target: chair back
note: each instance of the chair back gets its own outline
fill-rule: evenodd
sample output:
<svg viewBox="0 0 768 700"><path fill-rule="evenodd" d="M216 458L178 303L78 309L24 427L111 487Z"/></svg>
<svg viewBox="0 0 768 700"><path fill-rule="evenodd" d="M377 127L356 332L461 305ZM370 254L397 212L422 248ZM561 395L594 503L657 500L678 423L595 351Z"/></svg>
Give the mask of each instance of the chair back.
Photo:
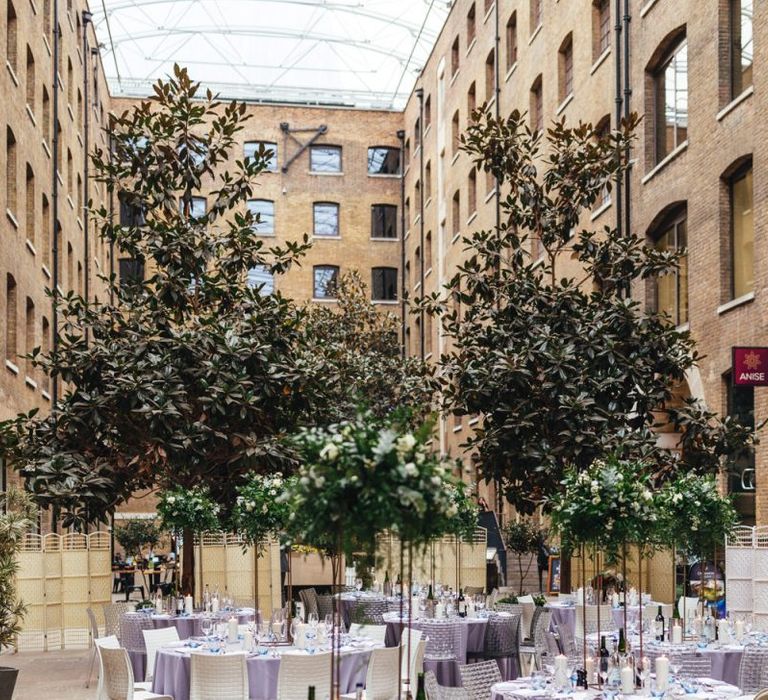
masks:
<svg viewBox="0 0 768 700"><path fill-rule="evenodd" d="M533 601L531 596L522 596L518 598L518 603L521 607L522 614L521 621L521 626L523 637L527 639L531 638L532 632L532 627L537 607ZM526 600L525 598L530 598L530 600Z"/></svg>
<svg viewBox="0 0 768 700"><path fill-rule="evenodd" d="M440 700L439 689L435 673L431 670L424 673L425 687L425 691L427 696L427 700Z"/></svg>
<svg viewBox="0 0 768 700"><path fill-rule="evenodd" d="M95 614L92 608L88 607L86 611L88 618L91 637L94 643L96 639L100 637L99 629Z"/></svg>
<svg viewBox="0 0 768 700"><path fill-rule="evenodd" d="M121 645L129 652L145 652L145 646L143 632L146 630L154 629L152 621L150 617L142 613L134 613L130 614L122 614L120 617L119 628L120 632L119 637Z"/></svg>
<svg viewBox="0 0 768 700"><path fill-rule="evenodd" d="M462 687L466 690L470 700L488 700L491 696L491 687L496 683L501 682L502 678L497 662L492 660L477 663L459 666Z"/></svg>
<svg viewBox="0 0 768 700"><path fill-rule="evenodd" d="M558 641L554 633L549 630L545 632L545 641L547 652L547 656L553 658L560 654L561 650L558 644Z"/></svg>
<svg viewBox="0 0 768 700"><path fill-rule="evenodd" d="M333 612L333 597L330 594L326 595L317 595L318 613L318 617L320 621L323 621L327 615L331 615Z"/></svg>
<svg viewBox="0 0 768 700"><path fill-rule="evenodd" d="M132 668L127 651L120 647L114 648L98 645L103 676L101 695L108 700L133 700L134 692L134 680Z"/></svg>
<svg viewBox="0 0 768 700"><path fill-rule="evenodd" d="M497 602L492 607L498 612L506 612L515 615L519 615L522 620L523 606L518 603L503 603Z"/></svg>
<svg viewBox="0 0 768 700"><path fill-rule="evenodd" d="M308 620L310 614L313 613L319 616L318 601L317 595L314 588L310 588L299 591L299 595L304 606L305 614L305 621Z"/></svg>
<svg viewBox="0 0 768 700"><path fill-rule="evenodd" d="M400 647L383 647L373 649L370 658L367 669L365 689L366 700L398 700L400 693L398 685L398 665L400 661Z"/></svg>
<svg viewBox="0 0 768 700"><path fill-rule="evenodd" d="M387 602L384 600L357 600L350 610L350 621L361 624L376 624L380 625L384 623L383 615L389 611Z"/></svg>
<svg viewBox="0 0 768 700"><path fill-rule="evenodd" d="M212 697L221 700L248 700L249 693L245 654L236 654L216 655L197 653L191 654L190 700L207 700Z"/></svg>
<svg viewBox="0 0 768 700"><path fill-rule="evenodd" d="M162 646L179 641L178 629L174 626L155 629L147 629L143 630L143 635L146 652L145 682L151 680L153 676L157 651Z"/></svg>
<svg viewBox="0 0 768 700"><path fill-rule="evenodd" d="M401 644L403 650L401 664L401 676L404 683L407 678L412 688L416 687L417 678L419 673L423 672L423 662L425 642L422 638L422 634L421 630L410 628L410 634L408 629L404 629Z"/></svg>
<svg viewBox="0 0 768 700"><path fill-rule="evenodd" d="M677 662L680 666L680 672L687 675L692 675L696 677L711 677L712 669L712 659L710 655L697 654L693 653L685 653L670 657L670 662Z"/></svg>
<svg viewBox="0 0 768 700"><path fill-rule="evenodd" d="M484 657L490 659L513 657L517 657L519 653L519 635L521 615L500 615L496 612L489 615L485 631L484 646Z"/></svg>
<svg viewBox="0 0 768 700"><path fill-rule="evenodd" d="M542 658L548 655L548 649L546 637L546 633L550 628L552 613L539 608L534 627L532 631L533 644L535 649L535 655L540 668L542 667L541 662Z"/></svg>
<svg viewBox="0 0 768 700"><path fill-rule="evenodd" d="M746 646L743 651L739 668L738 679L738 686L743 694L752 694L765 687L768 680L763 674L764 670L768 669L768 648L753 646Z"/></svg>
<svg viewBox="0 0 768 700"><path fill-rule="evenodd" d="M449 622L421 622L417 624L426 638L425 658L431 660L458 659L461 645L461 634L460 623Z"/></svg>
<svg viewBox="0 0 768 700"><path fill-rule="evenodd" d="M116 649L120 646L119 641L115 635L111 635L94 639L97 654L99 663L99 671L96 696L98 700L108 700L108 699L104 691L104 674L103 663L101 657L101 649L105 648L112 649Z"/></svg>
<svg viewBox="0 0 768 700"><path fill-rule="evenodd" d="M116 635L120 640L120 621L121 615L134 609L135 604L124 602L117 602L115 603L103 604L102 608L105 620L104 636Z"/></svg>
<svg viewBox="0 0 768 700"><path fill-rule="evenodd" d="M318 692L322 693L324 688L328 688L330 684L330 653L319 653L312 655L302 655L286 653L281 656L278 674L277 700L306 700L310 686L314 686Z"/></svg>
<svg viewBox="0 0 768 700"><path fill-rule="evenodd" d="M577 650L575 638L573 631L568 625L557 625L557 633L561 652L570 658L576 654Z"/></svg>
<svg viewBox="0 0 768 700"><path fill-rule="evenodd" d="M387 627L386 625L379 625L352 623L350 625L349 634L354 637L365 637L373 640L383 645L385 642Z"/></svg>

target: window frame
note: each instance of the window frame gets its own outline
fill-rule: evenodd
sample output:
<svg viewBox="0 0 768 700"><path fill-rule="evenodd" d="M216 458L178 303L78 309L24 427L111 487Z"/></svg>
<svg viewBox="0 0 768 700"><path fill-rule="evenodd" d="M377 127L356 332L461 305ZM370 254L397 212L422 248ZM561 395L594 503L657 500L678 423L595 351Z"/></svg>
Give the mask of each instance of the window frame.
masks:
<svg viewBox="0 0 768 700"><path fill-rule="evenodd" d="M340 226L340 206L338 202L326 201L315 201L313 204L313 237L318 238L332 239L341 237ZM318 218L317 220L318 210L321 207L333 208L335 211L335 233L331 234L322 233L318 233Z"/></svg>
<svg viewBox="0 0 768 700"><path fill-rule="evenodd" d="M329 144L312 144L309 149L309 173L323 175L327 174L343 174L343 152L341 146ZM338 169L315 169L313 162L313 156L315 152L320 150L333 151L338 154Z"/></svg>
<svg viewBox="0 0 768 700"><path fill-rule="evenodd" d="M654 118L654 166L660 163L678 148L688 140L688 82L687 78L689 70L687 54L687 36L684 32L666 51L653 72ZM674 119L674 134L673 145L667 150L666 92L666 73L684 49L685 50L686 76L686 85L685 89L686 101L685 122L685 139L679 139L679 131L677 106L675 106ZM675 88L675 101L677 101L677 89ZM673 68L673 73L677 76Z"/></svg>
<svg viewBox="0 0 768 700"><path fill-rule="evenodd" d="M329 301L334 301L338 299L337 293L338 287L333 291L333 296L325 295L318 296L316 293L318 289L317 284L317 273L320 271L326 271L326 270L335 272L335 283L337 286L340 274L340 267L337 265L321 264L313 266L313 275L312 279L313 283L312 298L314 300Z"/></svg>
<svg viewBox="0 0 768 700"><path fill-rule="evenodd" d="M368 146L367 157L367 172L369 176L380 177L400 177L403 170L403 154L399 147L382 145ZM375 172L371 170L372 160L372 152L382 150L387 150L387 155L381 160L382 164L386 163L390 152L397 152L397 168L396 172ZM406 143L406 148L410 150L410 139Z"/></svg>
<svg viewBox="0 0 768 700"><path fill-rule="evenodd" d="M257 291L260 296L268 296L274 293L275 289L275 275L270 271L266 265L257 265L246 272L246 283L248 287ZM257 282L253 285L252 280L256 279L251 274L258 270L263 271L269 278L269 282ZM269 286L269 291L264 290Z"/></svg>
<svg viewBox="0 0 768 700"><path fill-rule="evenodd" d="M398 233L398 205L389 203L375 203L371 205L371 223L370 238L373 240L388 240L386 241L398 240L399 236ZM386 235L376 235L377 210L383 210L384 215L383 222L383 233L387 230L386 221L387 212L392 218L394 235L390 236Z"/></svg>
<svg viewBox="0 0 768 700"><path fill-rule="evenodd" d="M681 288L681 268L677 267L663 276L674 278L674 301L671 309L667 310L676 327L682 326L689 323L690 317L689 277L688 256L688 235L687 206L681 205L672 211L655 227L650 236L654 248L659 250L658 245L663 236L672 230L674 234L674 247L668 246L665 250L678 252L684 249L686 250L684 257L685 263L682 267L685 271L685 289ZM652 277L654 286L653 297L655 311L660 313L659 302L659 274ZM684 296L685 300L685 313L683 319L681 300ZM681 238L680 234L681 226L684 231L684 245L680 244Z"/></svg>
<svg viewBox="0 0 768 700"><path fill-rule="evenodd" d="M398 271L396 267L383 266L371 267L371 301L376 302L398 302ZM377 286L376 273L381 273L381 296L377 296ZM390 297L385 294L388 289L393 290L393 295ZM388 281L386 277L387 273L393 273L392 278Z"/></svg>
<svg viewBox="0 0 768 700"><path fill-rule="evenodd" d="M730 97L732 101L754 84L754 0L749 0L752 4L753 13L750 22L750 44L752 48L752 59L749 64L750 79L748 84L744 82L744 71L741 67L744 53L744 45L740 44L737 50L736 43L736 27L738 27L738 39L742 37L743 24L741 20L744 0L728 0L727 12L728 16L728 76ZM738 70L738 81L736 79Z"/></svg>
<svg viewBox="0 0 768 700"><path fill-rule="evenodd" d="M260 228L265 222L263 220L257 224L255 223L251 226L251 230L256 234L260 236L272 236L276 235L275 226L275 202L272 200L261 198L251 198L247 200L246 205L251 213L257 213L261 214L261 212L254 212L250 205L253 203L266 203L271 204L272 211L270 216L271 220L271 230L261 230Z"/></svg>
<svg viewBox="0 0 768 700"><path fill-rule="evenodd" d="M755 230L754 211L755 207L754 190L754 179L753 162L751 157L732 172L726 180L728 188L729 264L729 284L728 288L730 296L729 301L737 299L755 291L755 256L754 252L755 238ZM751 288L736 295L736 264L735 229L734 188L736 183L746 178L750 172L752 175L752 238L752 283Z"/></svg>
<svg viewBox="0 0 768 700"><path fill-rule="evenodd" d="M245 141L243 145L243 157L254 158L256 152L259 150L258 145L264 145L265 149L273 152L272 156L267 162L267 167L261 172L277 173L280 169L278 158L278 143L270 141L260 140L255 140ZM248 151L248 146L254 144L257 146L253 153L249 154ZM271 167L273 163L275 167Z"/></svg>

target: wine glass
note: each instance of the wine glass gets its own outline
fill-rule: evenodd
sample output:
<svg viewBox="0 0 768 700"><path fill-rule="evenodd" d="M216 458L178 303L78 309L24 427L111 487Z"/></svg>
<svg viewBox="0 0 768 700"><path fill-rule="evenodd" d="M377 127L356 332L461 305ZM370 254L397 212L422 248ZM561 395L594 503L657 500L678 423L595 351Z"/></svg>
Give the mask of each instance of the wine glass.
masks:
<svg viewBox="0 0 768 700"><path fill-rule="evenodd" d="M203 617L201 621L201 630L207 642L210 636L213 626L213 619L206 614Z"/></svg>
<svg viewBox="0 0 768 700"><path fill-rule="evenodd" d="M675 680L676 680L681 668L680 660L673 657L670 659L669 668L672 675Z"/></svg>
<svg viewBox="0 0 768 700"><path fill-rule="evenodd" d="M362 590L363 586L363 582L361 578L356 578L355 581L355 588L357 589L358 593Z"/></svg>
<svg viewBox="0 0 768 700"><path fill-rule="evenodd" d="M309 613L308 618L308 624L313 627L316 627L318 623L318 614L313 612L314 613Z"/></svg>

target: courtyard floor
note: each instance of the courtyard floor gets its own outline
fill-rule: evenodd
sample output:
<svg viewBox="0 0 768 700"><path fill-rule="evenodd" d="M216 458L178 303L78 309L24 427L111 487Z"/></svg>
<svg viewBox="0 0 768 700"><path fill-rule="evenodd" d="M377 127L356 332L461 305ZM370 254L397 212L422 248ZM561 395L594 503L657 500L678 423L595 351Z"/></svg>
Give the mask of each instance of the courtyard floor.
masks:
<svg viewBox="0 0 768 700"><path fill-rule="evenodd" d="M47 652L28 652L4 655L0 659L0 664L18 668L19 674L13 700L96 700L96 672L92 674L90 688L85 689L85 680L90 661L91 650L64 650Z"/></svg>

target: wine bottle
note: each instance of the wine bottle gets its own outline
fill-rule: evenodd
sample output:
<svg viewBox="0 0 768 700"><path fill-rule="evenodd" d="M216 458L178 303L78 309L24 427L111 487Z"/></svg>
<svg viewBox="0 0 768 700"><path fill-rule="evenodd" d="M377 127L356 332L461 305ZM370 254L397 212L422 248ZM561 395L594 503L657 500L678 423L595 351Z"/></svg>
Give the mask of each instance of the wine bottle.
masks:
<svg viewBox="0 0 768 700"><path fill-rule="evenodd" d="M309 686L308 689L308 700L315 700L315 686Z"/></svg>
<svg viewBox="0 0 768 700"><path fill-rule="evenodd" d="M608 669L609 659L610 655L606 645L606 636L602 635L599 656L600 654L599 671L602 673L607 673Z"/></svg>
<svg viewBox="0 0 768 700"><path fill-rule="evenodd" d="M664 619L661 605L659 605L657 614L655 618L654 627L654 636L656 641L664 642L665 617Z"/></svg>
<svg viewBox="0 0 768 700"><path fill-rule="evenodd" d="M465 599L462 588L460 588L458 597L457 602L457 612L459 617L462 618L466 617L467 612L467 608Z"/></svg>
<svg viewBox="0 0 768 700"><path fill-rule="evenodd" d="M427 700L425 689L424 673L419 673L418 676L417 687L416 700Z"/></svg>
<svg viewBox="0 0 768 700"><path fill-rule="evenodd" d="M357 683L356 685L355 698L357 700L364 700L364 687L363 683Z"/></svg>
<svg viewBox="0 0 768 700"><path fill-rule="evenodd" d="M624 628L622 626L619 630L619 638L617 650L620 656L625 655L627 651L627 646L625 636Z"/></svg>
<svg viewBox="0 0 768 700"><path fill-rule="evenodd" d="M428 588L428 592L427 599L431 601L434 600L434 596L432 584L430 583Z"/></svg>

